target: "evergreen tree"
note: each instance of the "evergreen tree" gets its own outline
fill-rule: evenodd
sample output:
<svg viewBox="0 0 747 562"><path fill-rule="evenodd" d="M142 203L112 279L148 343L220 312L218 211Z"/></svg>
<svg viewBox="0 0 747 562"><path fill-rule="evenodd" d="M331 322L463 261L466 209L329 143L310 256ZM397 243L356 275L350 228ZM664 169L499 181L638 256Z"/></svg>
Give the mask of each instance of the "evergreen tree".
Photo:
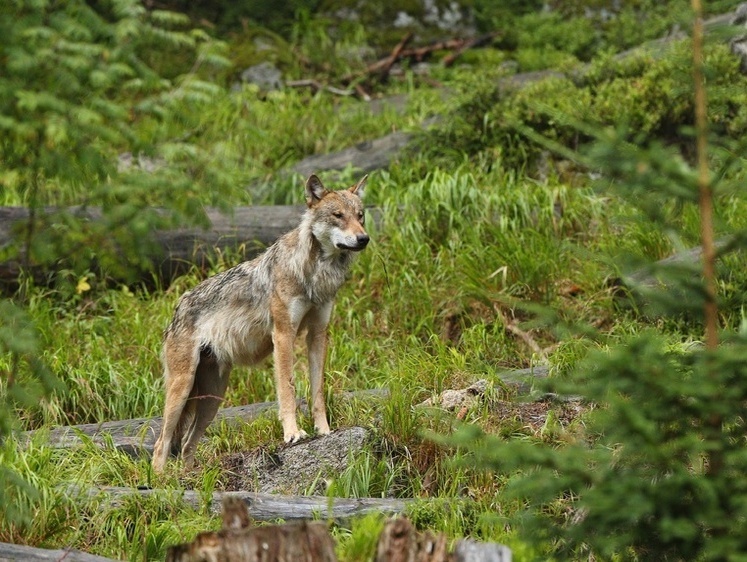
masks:
<svg viewBox="0 0 747 562"><path fill-rule="evenodd" d="M747 552L747 455L745 444L745 406L747 399L747 325L743 322L736 330L718 326L716 262L712 208L722 194L728 204L728 187L714 182L708 171L706 110L699 6L696 0L696 24L693 38L697 161L694 166L674 150L652 141L643 146L624 134L598 131L596 141L582 157L585 163L612 180L616 193L638 206L649 220L663 223L676 238L682 209L697 204L701 214L702 266L671 266L661 289L647 292L645 299L656 302L658 314L697 321L705 331L702 345L676 346L656 328L645 329L608 350L592 354L565 381L551 381L548 388L557 393L583 396L593 407L585 420L585 439L556 449L540 444L505 441L467 426L451 441L473 450L478 466L512 475L506 492L526 505L515 523L532 541L546 543L560 559L584 557L618 560L742 560ZM737 232L721 252L733 250L745 236ZM729 147L733 155L743 152L743 146ZM721 147L730 142L720 138Z"/></svg>

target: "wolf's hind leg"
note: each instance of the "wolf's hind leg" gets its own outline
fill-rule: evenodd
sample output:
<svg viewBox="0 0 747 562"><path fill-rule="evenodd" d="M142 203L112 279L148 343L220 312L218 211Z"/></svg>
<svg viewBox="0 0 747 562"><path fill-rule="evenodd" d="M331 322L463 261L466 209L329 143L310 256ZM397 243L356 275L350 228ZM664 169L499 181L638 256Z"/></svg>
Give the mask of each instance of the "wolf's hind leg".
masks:
<svg viewBox="0 0 747 562"><path fill-rule="evenodd" d="M206 347L201 350L200 357L195 376L194 391L189 398L194 414L182 440L182 454L186 468L191 468L194 463L194 455L198 443L215 416L224 398L228 383L231 368L230 365L222 365L217 359L210 348Z"/></svg>
<svg viewBox="0 0 747 562"><path fill-rule="evenodd" d="M152 461L153 469L157 472L162 472L180 432L180 424L185 414L185 407L194 385L196 365L198 355L191 342L179 342L167 341L164 347L164 356L166 379L166 396L161 431L158 439L155 444Z"/></svg>

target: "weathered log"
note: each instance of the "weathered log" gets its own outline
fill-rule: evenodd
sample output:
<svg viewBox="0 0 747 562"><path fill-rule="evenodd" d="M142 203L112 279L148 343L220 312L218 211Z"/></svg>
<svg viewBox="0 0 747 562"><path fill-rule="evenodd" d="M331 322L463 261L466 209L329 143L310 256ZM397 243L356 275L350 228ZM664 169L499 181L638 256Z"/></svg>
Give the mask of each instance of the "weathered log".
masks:
<svg viewBox="0 0 747 562"><path fill-rule="evenodd" d="M668 280L660 273L672 269L681 271L699 268L702 257L702 248L699 246L673 254L654 263L649 266L641 268L612 280L611 285L618 287L625 287L634 291L653 289L659 287L667 286ZM722 256L738 247L740 243L735 237L718 239L715 244L718 255Z"/></svg>
<svg viewBox="0 0 747 562"><path fill-rule="evenodd" d="M309 156L291 167L291 172L306 176L318 170L341 170L351 167L364 173L368 173L375 170L387 168L396 157L401 154L412 142L414 134L405 132L394 132L379 138L359 143L353 146L333 153Z"/></svg>
<svg viewBox="0 0 747 562"><path fill-rule="evenodd" d="M111 446L133 457L138 457L143 454L152 454L156 438L161 431L162 417L153 418L143 418L59 427L49 431L49 445L58 448L68 448L81 445L87 440L100 447ZM273 401L220 409L216 417L216 422L225 421L231 423L249 422L277 407L277 403ZM22 439L30 439L46 429L23 432Z"/></svg>
<svg viewBox="0 0 747 562"><path fill-rule="evenodd" d="M206 214L210 225L206 228L183 228L153 233L154 241L161 251L152 257L154 269L165 279L171 279L194 264L205 267L215 255L215 249L236 251L248 258L256 254L283 234L297 226L305 206L254 206L235 208L229 215L216 209L207 209ZM0 248L12 244L24 222L30 217L28 209L20 207L0 207ZM0 262L0 284L11 285L17 282L24 258L22 254L15 260ZM103 220L101 210L97 208L72 207L62 210L68 214L90 222ZM46 208L37 212L47 219L60 211L53 208Z"/></svg>
<svg viewBox="0 0 747 562"><path fill-rule="evenodd" d="M377 498L332 498L325 496L309 496L281 495L239 491L225 492L215 491L209 499L207 507L210 512L218 515L221 511L221 504L226 497L243 501L247 507L249 519L260 521L275 521L280 519L290 521L320 519L342 521L371 513L398 514L404 512L408 504L417 500L411 499ZM171 502L180 501L197 511L205 508L205 495L199 491L132 488L107 486L93 487L69 486L65 493L72 499L79 501L94 501L102 505L102 509L110 509L118 507L131 497L158 498Z"/></svg>
<svg viewBox="0 0 747 562"><path fill-rule="evenodd" d="M58 427L50 430L45 429L28 431L21 434L21 438L28 440L40 432L49 432L49 445L59 448L67 448L81 445L86 439L101 447L111 446L134 457L144 454L152 454L153 447L160 430L162 421L161 417L153 417ZM536 381L548 377L549 369L545 366L537 366L526 369L506 371L497 374L496 378L504 384L515 389L520 394L525 394L531 391ZM219 409L215 422L247 423L277 408L277 401L265 402ZM344 399L367 399L386 398L389 394L387 388L348 392L341 394ZM301 409L306 408L306 402L299 399L298 404Z"/></svg>
<svg viewBox="0 0 747 562"><path fill-rule="evenodd" d="M6 543L0 543L0 562L58 562L63 560L66 562L115 562L113 559L102 557L71 549L45 549L21 545Z"/></svg>
<svg viewBox="0 0 747 562"><path fill-rule="evenodd" d="M171 230L163 230L152 233L154 245L157 249L151 258L152 270L167 282L195 265L203 269L207 268L218 252L233 251L242 259L249 259L257 255L281 236L297 226L306 207L301 205L277 206L236 206L229 214L213 208L206 209L206 215L209 225L205 228L178 228ZM29 218L29 209L22 207L0 207L0 250L16 243L21 248L17 257L0 262L0 287L11 288L16 285L24 263L23 244L17 243L25 230L24 224ZM37 211L37 215L49 223L54 223L54 214L63 213L84 221L102 221L102 214L99 208L74 206L62 209L47 207ZM361 144L361 149L350 149L360 154L353 158L356 165L363 163L368 153L375 165L384 165L378 158L390 158L385 153L402 147L408 142L407 138L393 138L383 142L387 149L377 142L371 143L371 153ZM325 165L324 158L312 158L307 161L313 165L302 165L306 176L319 168L313 167ZM49 270L49 266L44 268L32 266L31 274L43 281ZM380 217L379 209L368 209L369 218L376 223ZM342 161L351 155L333 156L340 165L339 170L348 165ZM5 256L0 252L0 260ZM368 170L370 166L362 165Z"/></svg>
<svg viewBox="0 0 747 562"><path fill-rule="evenodd" d="M133 457L152 454L155 441L161 429L162 417L153 417L66 426L55 428L49 431L49 445L58 448L68 448L78 446L89 440L96 445L102 447L111 446ZM276 400L259 403L223 408L217 412L215 423L224 422L231 424L248 423L270 411L278 409ZM387 389L368 390L342 393L342 399L364 399L385 397L389 394ZM28 440L38 433L48 431L45 429L22 432L21 438ZM298 400L297 405L303 411L307 410L306 400Z"/></svg>
<svg viewBox="0 0 747 562"><path fill-rule="evenodd" d="M485 543L467 539L457 541L453 555L453 562L511 562L512 558L512 551L506 546L496 543Z"/></svg>
<svg viewBox="0 0 747 562"><path fill-rule="evenodd" d="M641 313L652 318L671 313L671 309L661 307L662 297L669 301L677 301L682 303L682 310L693 302L689 296L693 286L697 285L702 277L702 248L698 246L672 255L636 270L608 279L607 284L619 303L624 306L635 305ZM717 259L747 246L747 233L742 233L715 240ZM717 266L722 267L720 261Z"/></svg>

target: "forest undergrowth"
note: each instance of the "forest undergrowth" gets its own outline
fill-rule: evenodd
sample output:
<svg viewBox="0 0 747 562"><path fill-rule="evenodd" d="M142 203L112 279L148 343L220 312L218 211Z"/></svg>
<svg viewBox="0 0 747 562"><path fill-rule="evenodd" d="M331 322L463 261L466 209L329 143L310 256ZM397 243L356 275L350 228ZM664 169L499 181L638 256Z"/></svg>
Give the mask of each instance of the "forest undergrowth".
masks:
<svg viewBox="0 0 747 562"><path fill-rule="evenodd" d="M592 68L583 80L552 77L511 93L497 86L508 70L494 63L512 55L503 43L469 55L468 65L434 69L438 84L405 70L404 78L381 86L377 96L407 95L405 108L372 112L366 101L294 89L267 92L220 83L225 70L202 74L214 89L185 103L178 113L142 111L103 153L114 159L132 135L172 172L175 184L161 191L148 179L134 206L159 206L184 197L176 213L186 221L206 205L302 204L304 178L277 176L279 171L308 155L330 152L398 130L415 133L415 147L369 178L366 205L379 210L370 224L371 245L360 255L337 299L331 325L326 381L332 427L362 426L373 432L375 442L328 485L335 496L419 498L407 511L418 527L507 544L517 560L548 559L563 551L563 541L548 533L531 540L522 530L528 498L512 492L536 467L502 465L476 446L487 438L560 453L604 442L598 421L604 389L588 400L529 399L501 381L502 372L548 366L552 389L539 385L533 395L573 387L577 372L594 373L595 365L615 369L632 358L674 364L689 377L704 339L699 303L698 264L677 274L687 278L674 288L661 278L667 299L684 305L675 310L621 288L618 279L701 243L700 211L693 187L691 41L683 38L660 55L613 61L611 43L603 53L582 46L564 53L559 68L590 59ZM7 410L0 419L5 429L37 430L30 442L6 437L0 446L0 496L8 515L0 520L0 541L54 548L65 546L127 560L163 559L167 547L219 526L218 519L173 499L132 497L112 509L74 499L67 492L69 484L198 490L206 498L227 485L222 460L232 453L280 446L283 429L272 413L239 428L214 424L197 450L197 471L183 475L176 463L163 475L153 475L148 460L88 443L74 449L54 449L45 440L53 427L160 415L164 404L159 344L179 296L206 277L236 263L231 252L217 256L206 271L195 268L173 281L121 282L95 266L107 250L94 248L87 259L66 267L47 286L24 281L0 323L0 388ZM714 41L705 45L709 90L716 238L735 241L747 230L747 201L744 192L745 79L729 49ZM38 177L29 189L20 175L4 171L0 204L28 206L98 204L115 206L128 199L125 191L92 164L79 176ZM723 337L741 354L746 330L744 256L738 249L720 255L717 272L718 324ZM341 561L370 560L384 517L369 516L332 527ZM270 362L252 369L234 369L225 407L275 400ZM417 406L447 389L463 388L482 378L489 382L485 397L459 414ZM568 523L576 513L574 492L547 496L539 511L548 521ZM342 392L388 388L389 400L337 400ZM645 559L645 549L632 539L629 551L595 551L612 559ZM319 175L329 186L344 187L357 179L354 169ZM516 59L534 62L540 46L519 44ZM302 359L296 366L298 395L310 393ZM88 231L72 228L65 235L78 244ZM95 179L106 188L91 194L86 186ZM440 120L426 130L420 124L438 114ZM301 418L301 425L311 433L311 419ZM693 469L702 451L685 463ZM578 560L590 554L569 548Z"/></svg>

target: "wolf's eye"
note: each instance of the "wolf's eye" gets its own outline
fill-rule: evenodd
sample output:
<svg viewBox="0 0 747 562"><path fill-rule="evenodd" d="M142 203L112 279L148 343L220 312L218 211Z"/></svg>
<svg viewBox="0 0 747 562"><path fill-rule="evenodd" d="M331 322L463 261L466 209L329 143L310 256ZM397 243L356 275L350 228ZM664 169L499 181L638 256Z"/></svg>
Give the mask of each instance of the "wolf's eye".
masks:
<svg viewBox="0 0 747 562"><path fill-rule="evenodd" d="M340 219L344 216L342 212L334 212L333 215L336 218Z"/></svg>
<svg viewBox="0 0 747 562"><path fill-rule="evenodd" d="M364 218L364 214L363 212L359 212L358 215L358 220L361 222L363 222Z"/></svg>

